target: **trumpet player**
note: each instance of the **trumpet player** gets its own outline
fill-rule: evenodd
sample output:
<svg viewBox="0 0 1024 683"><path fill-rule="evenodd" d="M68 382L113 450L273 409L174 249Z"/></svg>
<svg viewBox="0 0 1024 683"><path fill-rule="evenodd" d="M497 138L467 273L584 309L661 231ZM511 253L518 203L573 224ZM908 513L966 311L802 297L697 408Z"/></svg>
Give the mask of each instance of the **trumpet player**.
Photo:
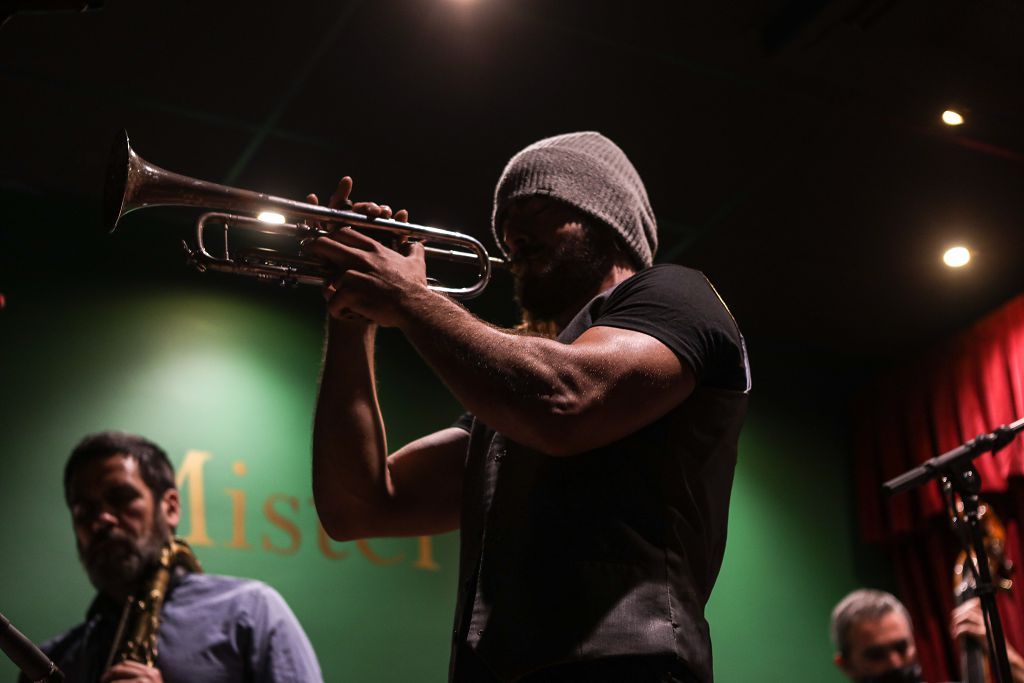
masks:
<svg viewBox="0 0 1024 683"><path fill-rule="evenodd" d="M202 573L190 551L172 537L180 516L180 502L172 465L161 447L140 436L118 432L104 432L85 437L71 453L64 471L65 497L70 511L80 560L97 593L83 622L41 647L65 674L68 681L84 683L127 681L151 683L199 683L219 681L316 682L322 680L318 662L306 635L282 597L268 585L255 581ZM137 609L140 598L145 609ZM169 546L178 550L168 555Z"/></svg>
<svg viewBox="0 0 1024 683"><path fill-rule="evenodd" d="M461 531L459 595L455 611L450 672L452 681L711 681L711 641L703 611L722 562L730 490L750 382L740 329L707 279L698 271L671 264L652 265L658 243L655 217L641 178L620 148L598 132L581 132L540 140L512 157L496 186L493 210L493 235L509 259L526 331L497 329L426 286L422 247L391 250L347 228L311 242L305 249L337 270L326 292L329 324L313 439L314 495L323 526L336 539ZM457 422L389 453L374 382L374 335L379 326L398 328L468 411ZM338 207L349 199L353 181L344 177L329 203ZM391 217L391 207L367 202L354 205L365 215Z"/></svg>

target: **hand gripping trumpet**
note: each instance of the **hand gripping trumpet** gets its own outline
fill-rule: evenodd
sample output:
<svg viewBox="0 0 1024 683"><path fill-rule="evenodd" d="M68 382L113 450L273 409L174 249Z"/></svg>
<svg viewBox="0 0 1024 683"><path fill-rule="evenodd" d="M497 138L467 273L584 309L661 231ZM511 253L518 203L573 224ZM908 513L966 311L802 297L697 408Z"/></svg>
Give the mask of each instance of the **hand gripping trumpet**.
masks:
<svg viewBox="0 0 1024 683"><path fill-rule="evenodd" d="M241 274L284 285L304 284L323 285L331 281L333 272L320 261L265 247L232 249L228 235L232 228L266 234L291 236L298 241L332 234L325 226L347 226L389 233L399 239L422 243L427 257L477 266L475 282L464 287L446 286L432 280L430 288L456 298L467 299L479 295L490 281L492 267L505 265L505 261L490 256L478 240L466 234L387 219L371 218L355 212L306 203L197 179L162 169L139 157L132 149L126 132L122 131L115 140L108 165L103 202L103 223L113 232L124 215L141 208L170 205L203 207L212 210L200 216L196 224L196 244L194 248L184 245L190 261L201 273L209 270ZM223 230L223 252L219 256L209 252L204 238L207 227L219 224ZM286 217L283 222L271 223L254 216L267 212Z"/></svg>

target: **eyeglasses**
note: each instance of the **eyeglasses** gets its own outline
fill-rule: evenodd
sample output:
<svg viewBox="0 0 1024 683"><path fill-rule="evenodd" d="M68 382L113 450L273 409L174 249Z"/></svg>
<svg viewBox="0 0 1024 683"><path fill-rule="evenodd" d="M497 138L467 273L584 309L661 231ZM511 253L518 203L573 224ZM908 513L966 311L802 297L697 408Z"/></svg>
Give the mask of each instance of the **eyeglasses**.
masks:
<svg viewBox="0 0 1024 683"><path fill-rule="evenodd" d="M909 639L901 639L885 644L872 646L867 648L863 651L863 657L867 660L875 662L883 661L888 658L890 652L894 652L902 657L906 655L910 645Z"/></svg>

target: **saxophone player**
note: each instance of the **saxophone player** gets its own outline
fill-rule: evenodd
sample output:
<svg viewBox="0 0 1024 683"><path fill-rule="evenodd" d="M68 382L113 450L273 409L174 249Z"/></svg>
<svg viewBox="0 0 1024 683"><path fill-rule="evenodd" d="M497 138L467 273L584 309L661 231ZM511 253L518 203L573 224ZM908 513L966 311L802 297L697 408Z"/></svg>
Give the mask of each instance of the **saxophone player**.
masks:
<svg viewBox="0 0 1024 683"><path fill-rule="evenodd" d="M291 610L277 592L261 582L202 573L188 551L174 543L173 535L180 516L180 500L171 463L162 448L140 436L117 432L105 432L85 437L72 452L65 467L64 486L80 559L97 593L82 623L44 644L43 649L65 673L69 682L137 681L151 683L200 683L216 681L257 681L299 683L322 681L319 665L309 641ZM154 614L138 613L128 596L150 595L154 582L160 584L160 599L147 604ZM187 562L168 555L168 547L187 555Z"/></svg>

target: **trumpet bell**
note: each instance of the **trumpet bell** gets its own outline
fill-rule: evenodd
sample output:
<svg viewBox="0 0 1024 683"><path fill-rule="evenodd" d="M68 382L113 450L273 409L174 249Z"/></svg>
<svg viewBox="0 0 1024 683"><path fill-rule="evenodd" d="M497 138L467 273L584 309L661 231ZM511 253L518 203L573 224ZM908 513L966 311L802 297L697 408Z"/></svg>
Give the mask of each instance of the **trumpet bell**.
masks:
<svg viewBox="0 0 1024 683"><path fill-rule="evenodd" d="M115 138L112 145L106 172L102 209L102 215L103 225L110 233L114 232L125 210L125 204L128 194L128 180L131 173L132 152L126 130L122 130Z"/></svg>
<svg viewBox="0 0 1024 683"><path fill-rule="evenodd" d="M102 209L102 219L109 232L114 232L123 216L140 208L165 205L202 207L208 210L196 223L196 248L185 246L191 262L199 269L235 273L286 284L326 285L330 276L323 263L261 248L255 258L252 250L240 251L234 258L227 237L229 229L284 235L298 240L331 234L327 226L352 227L383 232L400 241L421 241L428 257L473 265L477 268L475 282L461 288L433 282L430 289L458 298L471 298L481 293L490 280L492 267L504 265L504 261L489 256L483 245L470 235L431 227L378 218L372 219L358 213L282 198L193 178L172 172L149 163L133 151L126 131L122 130L114 140L108 162ZM224 248L221 256L211 255L204 246L204 232L207 222L224 225ZM251 217L268 210L290 217L291 221L275 227Z"/></svg>

